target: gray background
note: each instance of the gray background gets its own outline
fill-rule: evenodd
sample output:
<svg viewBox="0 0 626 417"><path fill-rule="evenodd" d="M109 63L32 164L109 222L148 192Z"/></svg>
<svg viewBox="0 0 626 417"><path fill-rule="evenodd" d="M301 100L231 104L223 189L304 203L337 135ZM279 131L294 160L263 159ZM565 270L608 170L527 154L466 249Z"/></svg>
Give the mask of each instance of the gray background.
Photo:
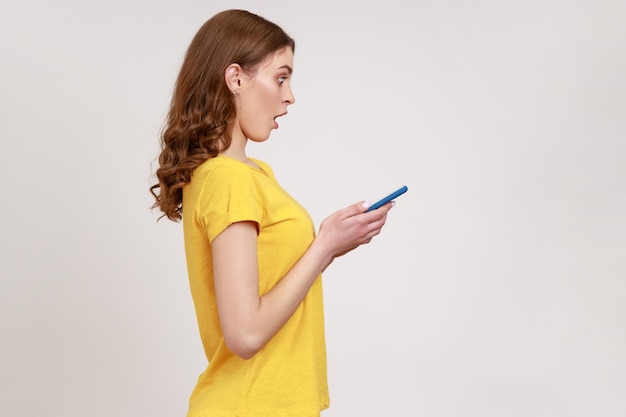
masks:
<svg viewBox="0 0 626 417"><path fill-rule="evenodd" d="M626 416L626 25L626 2L620 1L336 1L297 3L290 1L40 1L3 2L0 8L0 168L1 204L0 373L0 413L4 416L183 416L196 378L205 366L187 282L180 225L157 220L148 191L160 130L183 54L201 23L220 10L235 7L252 10L283 26L297 41L294 80L296 103L268 143L250 147L250 154L270 162L283 186L308 208L317 225L330 213L361 199L373 201L405 183L410 191L399 199L382 234L369 245L335 262L325 275L331 409L324 416Z"/></svg>

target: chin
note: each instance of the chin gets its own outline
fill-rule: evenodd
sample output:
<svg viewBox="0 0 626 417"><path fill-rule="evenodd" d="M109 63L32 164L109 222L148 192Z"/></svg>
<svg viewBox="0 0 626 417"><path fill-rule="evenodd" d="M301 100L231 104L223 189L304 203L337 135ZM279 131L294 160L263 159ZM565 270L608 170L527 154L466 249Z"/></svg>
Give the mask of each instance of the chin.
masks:
<svg viewBox="0 0 626 417"><path fill-rule="evenodd" d="M259 134L251 135L247 136L249 140L253 141L258 143L263 142L269 139L271 132L268 132L264 134Z"/></svg>

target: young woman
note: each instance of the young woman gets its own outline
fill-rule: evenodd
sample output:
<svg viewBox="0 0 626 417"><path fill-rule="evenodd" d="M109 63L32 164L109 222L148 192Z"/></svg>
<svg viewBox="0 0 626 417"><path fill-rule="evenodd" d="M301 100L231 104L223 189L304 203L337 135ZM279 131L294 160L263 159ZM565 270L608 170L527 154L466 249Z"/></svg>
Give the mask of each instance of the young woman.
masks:
<svg viewBox="0 0 626 417"><path fill-rule="evenodd" d="M202 26L189 47L177 80L166 124L162 134L162 148L157 173L158 183L151 187L158 208L172 221L182 220L189 279L201 337L208 363L190 398L188 417L228 416L317 417L329 404L327 384L321 273L334 259L368 242L381 231L392 203L366 213L367 203L360 202L334 213L323 221L317 234L310 216L278 183L270 167L265 162L246 156L247 141L264 142L278 125L276 119L287 114L287 107L295 102L290 83L293 66L294 41L277 25L247 11L229 10L215 15Z"/></svg>

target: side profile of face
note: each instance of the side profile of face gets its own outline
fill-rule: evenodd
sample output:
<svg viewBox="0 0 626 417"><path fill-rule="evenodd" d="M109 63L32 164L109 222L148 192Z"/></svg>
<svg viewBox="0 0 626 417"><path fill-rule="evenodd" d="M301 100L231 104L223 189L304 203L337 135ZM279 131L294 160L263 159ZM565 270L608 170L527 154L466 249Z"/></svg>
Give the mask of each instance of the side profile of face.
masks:
<svg viewBox="0 0 626 417"><path fill-rule="evenodd" d="M239 136L257 142L265 141L269 137L272 130L278 128L277 118L287 114L287 106L294 103L295 99L290 84L293 67L294 54L290 48L286 47L269 56L266 60L259 65L253 73L248 73L240 68L235 64L227 69L226 76L235 97L237 108L237 119L232 134L234 140Z"/></svg>

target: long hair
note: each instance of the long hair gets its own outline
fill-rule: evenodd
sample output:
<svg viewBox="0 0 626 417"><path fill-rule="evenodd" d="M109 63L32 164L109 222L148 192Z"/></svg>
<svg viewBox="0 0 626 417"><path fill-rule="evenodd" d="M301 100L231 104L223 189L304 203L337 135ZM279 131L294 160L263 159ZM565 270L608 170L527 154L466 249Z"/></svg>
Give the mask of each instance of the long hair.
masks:
<svg viewBox="0 0 626 417"><path fill-rule="evenodd" d="M236 107L234 99L224 80L226 68L235 62L244 69L251 72L271 54L285 47L289 47L295 52L295 41L277 25L259 16L243 10L228 10L216 14L201 27L193 39L187 51L175 85L169 111L161 135L161 150L158 160L159 166L156 172L158 182L149 188L156 201L151 208L159 208L167 218L173 221L182 220L182 193L184 185L190 182L193 171L206 160L216 156L221 148L226 149L230 146L231 138L229 128L236 117Z"/></svg>

